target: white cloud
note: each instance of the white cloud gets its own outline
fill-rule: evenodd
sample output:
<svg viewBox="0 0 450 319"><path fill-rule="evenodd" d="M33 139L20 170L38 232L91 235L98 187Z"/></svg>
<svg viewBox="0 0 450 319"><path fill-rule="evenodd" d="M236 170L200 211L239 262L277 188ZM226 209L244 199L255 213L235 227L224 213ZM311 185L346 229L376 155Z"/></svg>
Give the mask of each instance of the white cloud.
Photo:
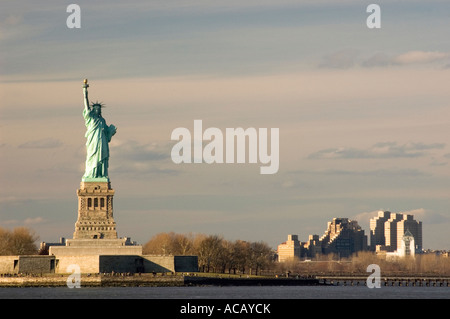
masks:
<svg viewBox="0 0 450 319"><path fill-rule="evenodd" d="M435 212L429 209L421 208L414 209L405 211L393 212L391 213L396 213L408 215L413 215L414 220L422 222L423 225L446 223L450 222L450 216L441 213ZM377 216L379 210L375 211L359 213L351 219L357 220L359 224L364 227L365 225L369 225L371 219Z"/></svg>
<svg viewBox="0 0 450 319"><path fill-rule="evenodd" d="M410 215L413 215L415 220L420 221L424 224L435 224L446 223L450 222L450 217L447 212L447 214L446 215L441 213L430 210L428 209L421 208L412 210L407 211L403 211L399 213Z"/></svg>
<svg viewBox="0 0 450 319"><path fill-rule="evenodd" d="M363 212L356 215L351 218L352 220L356 220L360 226L364 229L365 229L366 225L369 225L370 221L372 218L377 216L379 210L375 210L377 211ZM368 235L368 233L365 234Z"/></svg>
<svg viewBox="0 0 450 319"><path fill-rule="evenodd" d="M167 167L167 163L169 163L170 153L169 144L163 145L159 145L155 143L141 143L134 140L126 140L113 139L110 146L114 148L114 157L115 163L111 169L115 171L117 175L123 175L136 177L141 176L149 177L147 175L158 176L176 175L180 171Z"/></svg>
<svg viewBox="0 0 450 319"><path fill-rule="evenodd" d="M384 52L378 52L369 57L363 57L359 58L360 55L357 49L345 49L330 54L323 57L322 61L319 65L320 68L330 68L347 69L358 66L367 67L377 67L400 66L415 65L436 63L440 62L447 63L450 61L450 52L430 51L419 51L421 50L409 51L394 55L390 55Z"/></svg>
<svg viewBox="0 0 450 319"><path fill-rule="evenodd" d="M358 51L354 49L347 49L335 52L324 57L322 61L319 65L319 67L324 68L328 68L347 69L355 66L357 55L358 57Z"/></svg>
<svg viewBox="0 0 450 319"><path fill-rule="evenodd" d="M383 52L379 52L375 54L361 63L362 66L367 67L381 67L395 65L407 65L426 64L439 62L446 61L450 58L450 52L428 51L417 51L409 51L401 54L395 55L389 55Z"/></svg>
<svg viewBox="0 0 450 319"><path fill-rule="evenodd" d="M364 170L353 170L335 169L331 169L315 171L306 171L307 174L319 175L338 176L354 176L377 177L394 177L392 176L401 177L411 177L428 176L428 174L422 171L415 169L398 168L396 169L390 168L392 169L386 169ZM303 171L299 171L299 172L306 173Z"/></svg>
<svg viewBox="0 0 450 319"><path fill-rule="evenodd" d="M1 225L19 226L26 225L26 226L39 224L45 221L44 220L42 217L36 217L34 218L27 218L23 220L12 219L8 220L2 221Z"/></svg>
<svg viewBox="0 0 450 319"><path fill-rule="evenodd" d="M399 55L393 59L393 63L404 64L427 63L431 63L436 61L440 61L449 57L449 53L445 52L435 52L415 51L412 51Z"/></svg>
<svg viewBox="0 0 450 319"><path fill-rule="evenodd" d="M46 148L44 149L53 148L57 148L61 146L62 146L62 142L60 140L53 138L45 138L43 139L26 142L20 145L19 144L19 148Z"/></svg>
<svg viewBox="0 0 450 319"><path fill-rule="evenodd" d="M425 143L408 143L400 145L394 142L383 142L381 143L377 143L367 149L347 148L334 148L324 149L313 153L308 156L309 159L319 159L317 158L326 159L343 158L347 159L354 158L405 158L420 157L426 155L426 150L437 149L441 149L446 145L442 143L423 144Z"/></svg>
<svg viewBox="0 0 450 319"><path fill-rule="evenodd" d="M32 225L41 223L45 220L41 217L37 217L33 218L27 218L22 222L26 225Z"/></svg>

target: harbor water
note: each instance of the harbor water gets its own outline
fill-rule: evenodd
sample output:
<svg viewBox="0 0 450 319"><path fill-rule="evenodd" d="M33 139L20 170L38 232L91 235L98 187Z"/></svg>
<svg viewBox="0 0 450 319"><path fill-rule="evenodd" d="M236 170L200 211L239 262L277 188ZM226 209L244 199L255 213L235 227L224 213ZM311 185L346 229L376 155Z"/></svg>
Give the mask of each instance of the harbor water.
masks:
<svg viewBox="0 0 450 319"><path fill-rule="evenodd" d="M11 288L0 288L0 299L234 299L355 299L450 299L450 287L413 287L383 286L379 288L369 288L364 286L239 286L199 286L195 287L83 287L79 288L57 287L33 287Z"/></svg>

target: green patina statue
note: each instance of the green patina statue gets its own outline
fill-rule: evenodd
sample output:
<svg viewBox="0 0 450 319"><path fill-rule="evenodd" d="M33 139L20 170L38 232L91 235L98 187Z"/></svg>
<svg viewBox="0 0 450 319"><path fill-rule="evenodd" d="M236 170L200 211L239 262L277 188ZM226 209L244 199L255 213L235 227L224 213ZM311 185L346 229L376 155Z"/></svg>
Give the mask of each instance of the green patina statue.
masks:
<svg viewBox="0 0 450 319"><path fill-rule="evenodd" d="M88 97L88 86L86 78L83 85L84 101L85 107L83 111L83 116L85 120L86 129L87 129L85 136L87 140L86 145L87 153L85 171L82 181L102 181L109 182L108 172L109 152L109 143L112 137L116 132L117 128L113 125L108 126L101 114L102 104L98 102L93 103L90 107Z"/></svg>

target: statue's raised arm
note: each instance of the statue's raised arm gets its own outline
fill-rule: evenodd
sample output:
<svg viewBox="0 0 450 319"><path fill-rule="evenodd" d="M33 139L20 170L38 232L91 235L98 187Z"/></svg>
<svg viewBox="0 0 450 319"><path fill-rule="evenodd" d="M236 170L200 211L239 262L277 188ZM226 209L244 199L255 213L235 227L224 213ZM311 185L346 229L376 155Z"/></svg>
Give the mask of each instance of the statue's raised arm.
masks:
<svg viewBox="0 0 450 319"><path fill-rule="evenodd" d="M89 87L87 79L84 79L83 91L84 95L84 100L85 110L88 111L89 111L89 105L88 92L87 88Z"/></svg>

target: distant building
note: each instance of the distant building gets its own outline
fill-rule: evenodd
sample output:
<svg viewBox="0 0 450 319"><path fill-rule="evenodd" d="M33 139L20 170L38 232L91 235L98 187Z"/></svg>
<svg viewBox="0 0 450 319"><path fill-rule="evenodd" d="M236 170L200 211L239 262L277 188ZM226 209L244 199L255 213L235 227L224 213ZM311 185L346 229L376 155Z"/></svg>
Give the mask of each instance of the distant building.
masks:
<svg viewBox="0 0 450 319"><path fill-rule="evenodd" d="M391 213L390 218L386 221L384 226L385 240L385 245L387 248L388 246L390 251L395 251L397 248L397 233L398 235L397 227L397 223L402 219L402 215L400 214Z"/></svg>
<svg viewBox="0 0 450 319"><path fill-rule="evenodd" d="M403 219L397 223L397 249L402 246L402 242L407 231L414 237L415 250L421 252L423 247L422 244L422 222L414 220L413 216L409 215L403 214Z"/></svg>
<svg viewBox="0 0 450 319"><path fill-rule="evenodd" d="M378 216L371 219L370 220L370 248L372 251L376 251L375 250L376 245L380 245L384 246L386 245L385 238L385 222L390 218L390 214L392 214L388 211L379 211Z"/></svg>
<svg viewBox="0 0 450 319"><path fill-rule="evenodd" d="M394 252L401 248L403 238L407 229L412 236L413 236L415 244L415 251L422 251L422 222L414 220L412 215L393 213L386 211L379 211L377 217L372 218L370 221L370 247L372 251L378 251Z"/></svg>
<svg viewBox="0 0 450 319"><path fill-rule="evenodd" d="M394 252L387 252L386 255L387 258L398 257L405 257L407 256L414 257L415 255L416 248L415 241L414 237L411 232L407 229L402 237L402 239L398 249Z"/></svg>
<svg viewBox="0 0 450 319"><path fill-rule="evenodd" d="M283 244L278 245L277 251L278 259L279 262L284 262L290 260L297 259L301 257L301 252L302 248L298 239L298 235L288 235L288 237L287 241L282 243Z"/></svg>
<svg viewBox="0 0 450 319"><path fill-rule="evenodd" d="M304 249L304 253L307 257L311 257L312 258L322 254L322 245L320 241L319 235L309 235L308 241L307 242L303 244Z"/></svg>
<svg viewBox="0 0 450 319"><path fill-rule="evenodd" d="M399 255L399 256L403 257L406 256L410 256L414 257L415 255L415 241L414 237L408 229L407 229L403 235L400 247L397 251Z"/></svg>
<svg viewBox="0 0 450 319"><path fill-rule="evenodd" d="M341 257L348 257L356 252L367 250L367 237L356 221L345 218L335 218L327 224L327 229L322 237L318 235L310 235L308 241L303 243L299 241L297 235L288 235L288 240L278 246L278 261L282 262L290 259L308 257L315 257L322 254L335 254Z"/></svg>
<svg viewBox="0 0 450 319"><path fill-rule="evenodd" d="M333 253L339 255L339 257L348 257L354 253L359 251L363 251L367 250L367 237L362 229L355 220L350 220L347 218L333 218L332 222L328 222L328 227L324 234L320 239L323 254Z"/></svg>
<svg viewBox="0 0 450 319"><path fill-rule="evenodd" d="M51 243L42 242L41 241L39 250L40 254L43 254L48 255L49 249L52 246L65 246L66 244L66 240L64 237L60 237L60 241L59 242Z"/></svg>

